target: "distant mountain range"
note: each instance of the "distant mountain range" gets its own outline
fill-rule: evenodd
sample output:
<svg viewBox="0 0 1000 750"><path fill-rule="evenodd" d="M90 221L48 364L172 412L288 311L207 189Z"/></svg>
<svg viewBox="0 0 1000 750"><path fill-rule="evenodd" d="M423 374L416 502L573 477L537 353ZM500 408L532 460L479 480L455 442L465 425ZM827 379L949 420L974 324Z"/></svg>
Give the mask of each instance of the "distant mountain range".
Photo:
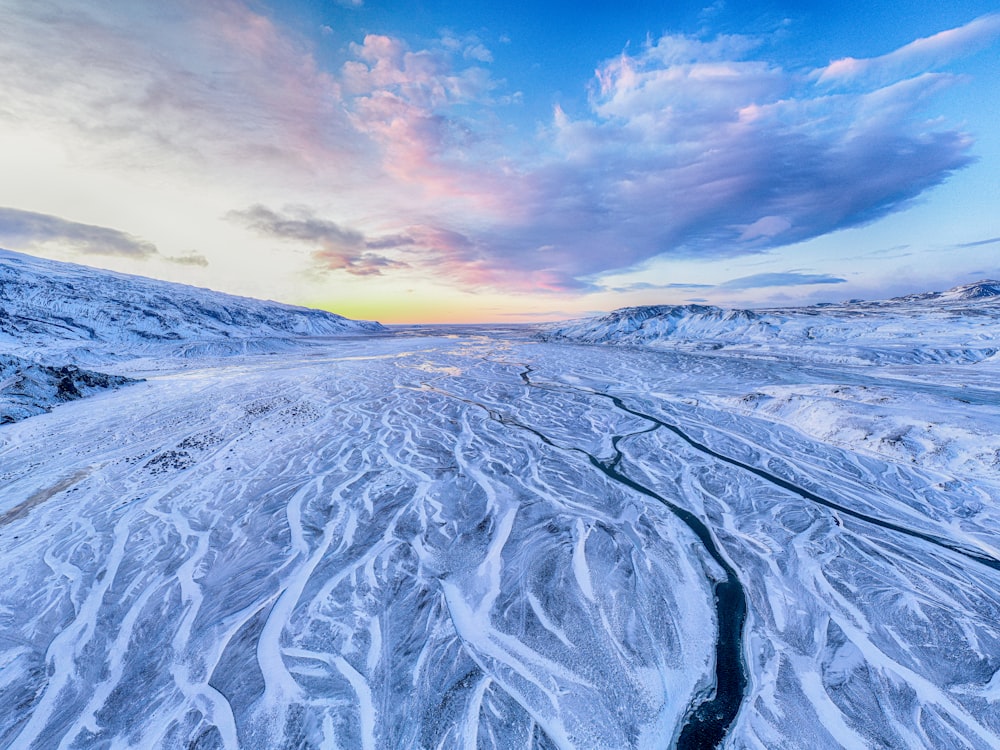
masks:
<svg viewBox="0 0 1000 750"><path fill-rule="evenodd" d="M958 286L944 292L932 292L895 298L889 301L892 302L931 301L968 301L1000 297L1000 281L994 280L984 280L974 283Z"/></svg>
<svg viewBox="0 0 1000 750"><path fill-rule="evenodd" d="M0 351L11 346L48 349L55 344L94 348L103 345L140 349L149 344L187 344L273 338L279 339L371 333L385 330L379 323L350 320L334 313L230 295L194 287L106 271L0 250Z"/></svg>
<svg viewBox="0 0 1000 750"><path fill-rule="evenodd" d="M0 250L0 425L46 411L54 405L131 382L128 378L85 368L116 369L118 363L143 357L221 356L285 350L299 345L307 337L366 335L386 330L379 323L353 320L329 312L229 295L204 289L101 270Z"/></svg>
<svg viewBox="0 0 1000 750"><path fill-rule="evenodd" d="M647 347L697 350L736 349L763 354L773 349L796 347L794 353L812 359L843 363L971 362L996 357L1000 346L1000 281L985 280L944 291L910 295L881 301L854 300L837 304L820 304L807 307L758 309L726 309L703 305L625 307L605 315L552 324L543 327L542 337L588 343L638 345Z"/></svg>
<svg viewBox="0 0 1000 750"><path fill-rule="evenodd" d="M127 383L127 378L98 371L120 369L115 363L146 358L217 356L282 351L300 346L309 337L368 335L386 330L380 323L352 320L330 312L235 296L199 288L111 272L0 250L0 424L46 410L56 403ZM701 351L724 349L765 356L772 351L832 363L968 363L1000 358L1000 281L985 280L944 291L909 295L881 301L852 301L795 308L729 309L697 304L626 307L604 315L543 326L539 336L551 340Z"/></svg>

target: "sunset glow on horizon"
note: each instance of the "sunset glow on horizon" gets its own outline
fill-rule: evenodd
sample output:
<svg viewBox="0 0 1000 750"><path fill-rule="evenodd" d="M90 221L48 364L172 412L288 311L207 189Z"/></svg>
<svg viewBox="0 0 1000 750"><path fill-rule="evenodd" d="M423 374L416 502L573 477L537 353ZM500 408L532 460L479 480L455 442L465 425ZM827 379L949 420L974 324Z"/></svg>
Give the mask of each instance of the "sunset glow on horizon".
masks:
<svg viewBox="0 0 1000 750"><path fill-rule="evenodd" d="M0 248L394 323L527 322L562 319L628 305L695 302L744 306L815 303L940 289L1000 274L1000 15L990 1L867 3L848 9L795 1L580 4L539 1L513 10L488 3L262 0L159 3L68 0L1 0L0 60Z"/></svg>

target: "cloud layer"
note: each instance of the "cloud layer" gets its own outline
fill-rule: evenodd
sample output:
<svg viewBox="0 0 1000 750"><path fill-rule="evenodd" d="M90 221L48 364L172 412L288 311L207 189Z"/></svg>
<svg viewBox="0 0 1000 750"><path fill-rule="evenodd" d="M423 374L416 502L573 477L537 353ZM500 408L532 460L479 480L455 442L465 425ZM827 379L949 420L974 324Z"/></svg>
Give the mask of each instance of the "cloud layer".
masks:
<svg viewBox="0 0 1000 750"><path fill-rule="evenodd" d="M76 159L112 164L136 174L182 172L240 194L226 218L257 237L305 246L315 269L358 276L398 274L450 279L466 288L564 292L600 290L602 276L661 258L724 258L757 253L870 222L900 210L971 162L972 139L953 125L931 119L933 96L963 80L946 71L952 59L994 43L1000 32L1000 14L991 14L875 58L844 58L819 68L788 68L774 56L775 40L739 36L665 35L598 65L585 108L569 112L555 106L551 120L526 133L512 117L523 94L493 72L494 53L480 37L448 33L419 45L378 33L341 45L347 57L325 69L312 43L240 0L167 4L143 2L122 6L73 0L11 0L12 12L0 44L0 122L51 133ZM26 243L60 240L80 250L142 257L156 251L151 244L117 231L7 208L0 225Z"/></svg>
<svg viewBox="0 0 1000 750"><path fill-rule="evenodd" d="M281 214L260 204L244 210L230 212L229 218L266 237L303 243L311 245L313 258L321 269L331 271L341 270L357 276L379 275L386 269L406 267L405 263L370 251L385 249L412 244L412 240L404 236L382 237L368 240L358 231L342 227L333 221L318 219L308 208L292 206Z"/></svg>
<svg viewBox="0 0 1000 750"><path fill-rule="evenodd" d="M846 283L846 279L826 274L811 274L794 272L761 273L737 278L720 284L718 288L740 290L786 286L795 286L819 284L835 284Z"/></svg>
<svg viewBox="0 0 1000 750"><path fill-rule="evenodd" d="M452 261L442 269L464 283L567 291L592 289L602 273L638 266L657 257L720 258L760 252L873 221L898 210L972 161L970 136L926 118L931 96L959 82L959 77L929 69L964 53L970 44L987 45L997 36L1000 16L988 16L879 58L849 64L836 62L824 69L788 70L760 54L760 40L736 35L706 40L671 34L602 64L596 71L588 112L572 117L556 107L552 123L541 133L531 157L514 161L468 158L484 150L484 137L471 119L457 119L458 104L470 105L493 93L483 70L457 72L446 57L418 66L399 41L369 38L354 50L363 61L344 67L352 83L344 90L364 93L344 100L366 132L379 143L386 168L421 188L426 201L464 208L463 214L430 211L430 225L460 239L464 251L430 255Z"/></svg>
<svg viewBox="0 0 1000 750"><path fill-rule="evenodd" d="M31 249L46 246L88 254L127 257L142 259L157 255L157 248L151 243L116 229L73 222L54 216L10 208L0 207L0 246L22 249Z"/></svg>
<svg viewBox="0 0 1000 750"><path fill-rule="evenodd" d="M5 32L0 38L0 91L3 95L0 123L23 124L58 135L76 159L141 169L196 170L204 176L253 172L267 166L269 177L278 169L309 170L355 158L364 145L354 133L340 104L340 85L334 76L320 69L308 45L239 0L115 3L74 0L9 0L5 14Z"/></svg>

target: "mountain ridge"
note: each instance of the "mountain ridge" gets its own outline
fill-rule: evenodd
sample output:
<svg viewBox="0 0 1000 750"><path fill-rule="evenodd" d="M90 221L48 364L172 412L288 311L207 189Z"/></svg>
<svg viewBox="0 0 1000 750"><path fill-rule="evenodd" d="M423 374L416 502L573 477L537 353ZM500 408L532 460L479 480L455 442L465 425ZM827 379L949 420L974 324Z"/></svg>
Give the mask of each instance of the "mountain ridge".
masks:
<svg viewBox="0 0 1000 750"><path fill-rule="evenodd" d="M0 346L46 348L59 341L64 346L72 342L83 347L115 345L138 350L150 344L179 344L195 342L347 335L382 332L386 329L377 322L352 320L331 312L244 297L187 285L107 271L0 250Z"/></svg>
<svg viewBox="0 0 1000 750"><path fill-rule="evenodd" d="M294 349L311 337L369 335L387 330L377 322L351 320L334 313L232 295L195 287L50 260L0 249L0 426L51 410L55 405L134 383L135 379L103 370L140 370L161 358L189 358L265 353Z"/></svg>
<svg viewBox="0 0 1000 750"><path fill-rule="evenodd" d="M602 315L548 324L541 329L540 337L594 344L617 344L701 350L736 349L759 353L796 346L795 355L825 361L851 363L932 361L966 363L995 358L1000 348L1000 281L985 279L946 290L873 301L854 300L801 307L746 309L698 305L658 305L621 308Z"/></svg>

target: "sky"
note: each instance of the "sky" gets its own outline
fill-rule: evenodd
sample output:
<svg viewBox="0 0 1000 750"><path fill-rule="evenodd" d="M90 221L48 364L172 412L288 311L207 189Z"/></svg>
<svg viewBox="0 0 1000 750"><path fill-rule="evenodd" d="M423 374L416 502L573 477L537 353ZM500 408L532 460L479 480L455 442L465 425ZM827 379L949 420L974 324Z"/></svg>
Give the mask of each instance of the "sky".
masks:
<svg viewBox="0 0 1000 750"><path fill-rule="evenodd" d="M0 248L393 323L518 322L563 319L631 305L703 303L744 307L809 304L943 289L1000 274L1000 13L996 0L830 2L778 1L481 2L346 0L0 0Z"/></svg>

